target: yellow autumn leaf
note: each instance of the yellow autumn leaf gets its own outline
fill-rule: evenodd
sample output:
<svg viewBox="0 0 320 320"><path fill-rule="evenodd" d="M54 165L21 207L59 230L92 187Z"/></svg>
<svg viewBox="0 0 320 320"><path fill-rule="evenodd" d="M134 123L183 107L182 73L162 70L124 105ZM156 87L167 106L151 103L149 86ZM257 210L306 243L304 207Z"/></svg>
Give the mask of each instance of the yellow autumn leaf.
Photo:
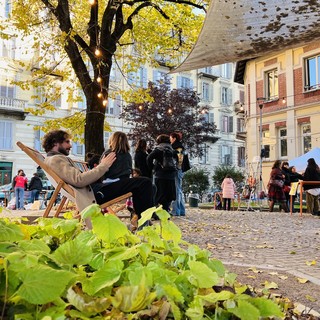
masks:
<svg viewBox="0 0 320 320"><path fill-rule="evenodd" d="M304 278L297 278L298 282L303 284L309 282L309 280Z"/></svg>
<svg viewBox="0 0 320 320"><path fill-rule="evenodd" d="M269 275L278 275L278 273L276 272L270 272Z"/></svg>
<svg viewBox="0 0 320 320"><path fill-rule="evenodd" d="M296 254L296 252L294 251L290 251L290 254Z"/></svg>
<svg viewBox="0 0 320 320"><path fill-rule="evenodd" d="M310 261L306 261L306 265L311 266L316 265L316 261L314 260Z"/></svg>
<svg viewBox="0 0 320 320"><path fill-rule="evenodd" d="M250 270L255 273L263 273L263 271L262 270L258 270L254 267L251 267L247 270Z"/></svg>
<svg viewBox="0 0 320 320"><path fill-rule="evenodd" d="M288 278L288 276L283 275L279 275L278 277L283 280L289 279Z"/></svg>
<svg viewBox="0 0 320 320"><path fill-rule="evenodd" d="M265 281L264 284L263 284L266 289L278 289L278 287L277 283L273 282L271 282Z"/></svg>
<svg viewBox="0 0 320 320"><path fill-rule="evenodd" d="M306 299L312 302L318 301L317 300L317 299L309 295L304 296L306 297Z"/></svg>

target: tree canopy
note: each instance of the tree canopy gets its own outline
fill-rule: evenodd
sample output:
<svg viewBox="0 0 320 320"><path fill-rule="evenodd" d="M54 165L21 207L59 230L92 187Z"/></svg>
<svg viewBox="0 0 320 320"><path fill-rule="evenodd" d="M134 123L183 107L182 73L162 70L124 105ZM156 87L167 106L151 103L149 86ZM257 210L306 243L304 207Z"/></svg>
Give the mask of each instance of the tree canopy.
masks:
<svg viewBox="0 0 320 320"><path fill-rule="evenodd" d="M209 141L214 143L217 139L214 134L216 130L216 125L208 120L207 107L199 105L200 99L195 91L187 88L183 88L170 90L168 80L161 83L156 84L150 81L148 91L152 100L141 103L131 103L125 106L120 117L124 119L132 128L128 135L131 140L137 141L141 138L148 140L150 147L154 144L157 136L161 134L169 134L175 131L182 133L184 144L188 151L192 155L203 155L203 143Z"/></svg>
<svg viewBox="0 0 320 320"><path fill-rule="evenodd" d="M83 123L85 128L84 137L87 152L101 153L103 149L103 130L105 123L105 112L108 97L117 94L122 93L122 97L130 100L130 95L124 95L119 88L115 87L110 91L110 79L113 67L121 69L122 76L145 63L156 67L158 60L165 61L168 66L176 65L180 60L192 47L201 27L209 0L197 1L193 0L127 1L110 0L106 1L92 0L87 1L77 0L21 0L13 2L12 12L8 19L8 23L2 23L1 34L4 38L22 36L29 52L33 52L32 63L21 62L21 68L30 71L31 83L25 79L16 82L26 90L32 87L44 87L52 85L52 78L47 75L53 75L69 82L69 101L80 98L77 94L77 87L82 90L86 101ZM46 96L43 102L34 107L32 111L39 114L55 109L54 102L57 97L58 92L44 89ZM134 91L138 88L131 86L130 90ZM8 33L8 26L14 27Z"/></svg>

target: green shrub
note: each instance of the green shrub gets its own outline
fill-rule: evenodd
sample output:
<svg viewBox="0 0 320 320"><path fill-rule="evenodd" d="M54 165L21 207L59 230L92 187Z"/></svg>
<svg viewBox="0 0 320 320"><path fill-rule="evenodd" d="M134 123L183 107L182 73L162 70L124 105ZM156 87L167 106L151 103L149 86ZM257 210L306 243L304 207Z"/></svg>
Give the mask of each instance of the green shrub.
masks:
<svg viewBox="0 0 320 320"><path fill-rule="evenodd" d="M215 167L214 173L212 177L214 186L215 187L220 189L223 180L226 176L228 173L234 181L238 187L244 182L244 178L245 178L244 174L238 167L226 165L223 165Z"/></svg>
<svg viewBox="0 0 320 320"><path fill-rule="evenodd" d="M180 230L173 222L168 220L169 214L160 208L151 208L144 213L139 225L150 219L154 211L160 217L160 223L143 229L136 234L132 234L118 218L112 215L102 215L98 205L92 205L82 212L82 218L92 218L92 230L85 230L79 221L54 218L48 219L40 218L37 225L28 226L5 219L0 220L0 266L2 318L7 319L33 319L197 319L249 319L270 319L267 317L282 317L283 313L277 302L273 301L267 292L258 296L246 286L237 283L235 274L229 273L220 261L209 257L209 252L182 240Z"/></svg>
<svg viewBox="0 0 320 320"><path fill-rule="evenodd" d="M202 200L203 195L208 189L210 184L209 183L209 174L205 170L196 168L195 167L185 173L183 180L183 184L182 187L184 194L193 193L195 193L199 195L201 202Z"/></svg>

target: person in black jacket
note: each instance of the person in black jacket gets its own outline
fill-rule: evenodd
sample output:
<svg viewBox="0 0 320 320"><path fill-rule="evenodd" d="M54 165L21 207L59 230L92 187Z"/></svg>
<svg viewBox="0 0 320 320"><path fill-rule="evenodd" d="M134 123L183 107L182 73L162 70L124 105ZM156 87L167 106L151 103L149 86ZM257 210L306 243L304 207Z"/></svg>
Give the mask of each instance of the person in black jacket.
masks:
<svg viewBox="0 0 320 320"><path fill-rule="evenodd" d="M153 169L154 173L155 181L154 181L157 188L156 192L155 201L155 205L162 205L164 210L170 213L170 208L171 202L176 199L175 178L175 173L176 169L171 171L164 170L162 166L163 160L163 149L168 148L172 150L172 154L177 162L177 157L170 143L169 135L161 134L156 138L157 145L153 151L148 155L147 160L148 165L150 169Z"/></svg>
<svg viewBox="0 0 320 320"><path fill-rule="evenodd" d="M298 180L303 180L303 176L296 171L296 167L295 166L291 166L290 168L289 166L290 178L291 183L298 182L300 181ZM294 205L297 195L297 190L295 194L295 195L292 196L292 212L294 212Z"/></svg>
<svg viewBox="0 0 320 320"><path fill-rule="evenodd" d="M284 182L284 192L286 199L287 207L290 208L290 196L291 180L290 175L289 164L287 161L283 161L281 165L281 170L285 177Z"/></svg>
<svg viewBox="0 0 320 320"><path fill-rule="evenodd" d="M34 203L35 200L39 200L39 196L41 191L42 191L43 185L38 173L34 173L32 178L31 178L29 186L30 194L30 202L33 203Z"/></svg>
<svg viewBox="0 0 320 320"><path fill-rule="evenodd" d="M177 171L175 173L176 198L176 199L172 204L172 215L181 216L185 216L185 206L184 197L182 189L182 182L184 174L182 171L182 166L185 150L185 149L181 141L181 136L178 132L174 132L170 134L170 140L172 147L175 151L177 155L178 159Z"/></svg>
<svg viewBox="0 0 320 320"><path fill-rule="evenodd" d="M148 167L147 160L148 153L147 152L147 144L145 139L141 139L137 142L136 146L134 160L134 168L136 168L140 170L142 176L150 178L152 177L152 170Z"/></svg>
<svg viewBox="0 0 320 320"><path fill-rule="evenodd" d="M320 185L317 185L308 184L304 185L304 187L305 192L306 190L306 194L307 212L308 212L314 215L319 215L319 203ZM308 164L303 176L303 180L306 181L320 181L320 170L313 157L307 160Z"/></svg>

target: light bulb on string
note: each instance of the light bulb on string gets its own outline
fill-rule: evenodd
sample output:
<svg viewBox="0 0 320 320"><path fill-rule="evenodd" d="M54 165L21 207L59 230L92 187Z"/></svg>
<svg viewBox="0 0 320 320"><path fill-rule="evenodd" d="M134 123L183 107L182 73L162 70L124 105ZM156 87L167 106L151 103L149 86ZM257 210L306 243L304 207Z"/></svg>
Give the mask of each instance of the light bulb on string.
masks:
<svg viewBox="0 0 320 320"><path fill-rule="evenodd" d="M101 52L99 48L96 48L95 53L96 56L101 56Z"/></svg>
<svg viewBox="0 0 320 320"><path fill-rule="evenodd" d="M286 100L284 96L282 99L282 103L285 104L286 102Z"/></svg>
<svg viewBox="0 0 320 320"><path fill-rule="evenodd" d="M100 92L97 94L98 98L102 98L103 96L102 92Z"/></svg>
<svg viewBox="0 0 320 320"><path fill-rule="evenodd" d="M140 104L138 108L141 112L143 110L143 106L141 105Z"/></svg>
<svg viewBox="0 0 320 320"><path fill-rule="evenodd" d="M102 79L99 75L96 80L99 84L102 80Z"/></svg>
<svg viewBox="0 0 320 320"><path fill-rule="evenodd" d="M103 100L102 104L103 102L103 106L107 106L108 102L108 100L104 99L106 100Z"/></svg>
<svg viewBox="0 0 320 320"><path fill-rule="evenodd" d="M170 107L168 110L169 115L170 114L172 114L172 109Z"/></svg>
<svg viewBox="0 0 320 320"><path fill-rule="evenodd" d="M95 3L95 0L89 0L89 4L92 5L96 4Z"/></svg>

